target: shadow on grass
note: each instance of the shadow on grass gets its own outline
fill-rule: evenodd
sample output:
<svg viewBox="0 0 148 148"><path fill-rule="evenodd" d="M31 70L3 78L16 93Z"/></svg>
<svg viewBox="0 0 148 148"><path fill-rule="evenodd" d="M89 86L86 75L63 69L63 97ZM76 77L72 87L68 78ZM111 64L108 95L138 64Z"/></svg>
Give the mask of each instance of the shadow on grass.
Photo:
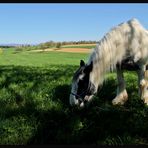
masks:
<svg viewBox="0 0 148 148"><path fill-rule="evenodd" d="M36 120L35 121L37 128L30 138L22 143L31 144L102 144L106 144L110 145L115 144L147 144L148 118L148 108L144 107L139 98L135 95L137 92L134 87L128 90L135 92L135 94L131 95L128 102L123 107L115 106L117 107L112 106L111 101L115 96L116 86L115 79L113 78L108 79L89 106L81 110L76 109L69 106L70 81L64 83L68 77L70 79L76 67L69 66L61 67L53 66L48 69L39 68L19 67L21 66L15 67L11 66L7 67L0 66L0 76L1 80L0 87L1 89L5 88L9 95L4 94L5 99L1 98L0 103L3 108L1 114L1 118L9 120L13 115L13 117L22 116L27 116L30 121ZM53 101L53 105L48 106L44 109L41 105L51 104L49 103ZM29 86L23 85L27 82L33 84ZM22 84L22 88L18 89L16 86ZM25 89L22 94L21 91L25 86ZM10 85L16 84L15 88ZM49 94L47 98L46 97L45 93ZM7 99L11 98L9 103ZM1 96L4 95L0 91ZM137 100L135 104L133 100ZM33 93L37 93L34 96ZM11 145L11 142L7 143ZM40 93L43 95L38 95ZM15 138L13 144L15 141Z"/></svg>
<svg viewBox="0 0 148 148"><path fill-rule="evenodd" d="M42 124L40 125L36 134L30 141L29 144L78 144L106 144L110 145L121 144L119 145L126 144L147 144L147 133L148 127L147 123L148 123L146 115L148 111L140 101L138 103L140 108L129 108L127 109L126 105L122 107L117 106L117 107L112 106L111 101L115 96L116 85L114 79L109 79L102 88L89 106L81 110L76 109L69 106L69 97L70 89L69 85L57 86L54 91L53 95L53 99L60 102L63 107L59 110L53 108L47 112L44 112L40 120ZM137 120L138 117L141 120Z"/></svg>

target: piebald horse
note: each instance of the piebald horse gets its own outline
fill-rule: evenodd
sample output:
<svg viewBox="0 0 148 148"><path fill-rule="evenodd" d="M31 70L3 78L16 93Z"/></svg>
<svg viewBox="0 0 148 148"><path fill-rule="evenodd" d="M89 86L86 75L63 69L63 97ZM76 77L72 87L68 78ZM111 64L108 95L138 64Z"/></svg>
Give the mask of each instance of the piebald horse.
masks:
<svg viewBox="0 0 148 148"><path fill-rule="evenodd" d="M113 105L122 105L128 100L128 96L124 79L123 73L123 69L127 67L130 69L134 69L137 71L138 77L139 94L142 100L148 105L148 82L146 78L146 66L148 63L148 32L140 23L137 19L134 18L126 22L120 24L113 28L100 40L96 46L92 51L86 64L82 59L80 62L80 66L76 72L74 73L72 81L70 97L69 96L70 105L74 106L76 105L80 107L84 107L86 103L90 101L97 92L99 86L103 84L105 77L104 77L106 73L112 71L116 71L117 75L118 84L116 97L112 101Z"/></svg>

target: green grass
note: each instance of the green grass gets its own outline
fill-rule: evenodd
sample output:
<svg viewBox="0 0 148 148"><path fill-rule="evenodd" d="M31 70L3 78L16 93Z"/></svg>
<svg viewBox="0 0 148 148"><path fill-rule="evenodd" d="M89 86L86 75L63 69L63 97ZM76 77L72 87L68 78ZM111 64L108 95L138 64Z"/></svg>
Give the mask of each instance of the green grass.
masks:
<svg viewBox="0 0 148 148"><path fill-rule="evenodd" d="M117 88L116 73L107 74L107 79L102 88L98 92L98 93L92 102L85 108L81 110L78 110L69 106L69 100L70 86L73 73L78 67L80 59L87 59L88 55L86 54L58 53L60 52L38 53L19 52L15 53L14 48L3 52L0 59L0 128L0 144L11 144L15 145L20 144L77 144L95 144L93 145L102 144L113 145L136 144L144 144L148 145L148 133L147 135L148 127L148 107L145 106L138 96L137 77L136 72L125 72L125 78L127 82L127 90L129 95L129 99L124 106L112 106L111 101L116 96L116 86Z"/></svg>
<svg viewBox="0 0 148 148"><path fill-rule="evenodd" d="M23 51L17 52L16 52L14 48L10 48L12 49L8 49L4 50L3 54L0 55L0 61L1 65L15 65L20 66L18 65L25 66L37 66L41 67L51 65L55 65L53 64L60 65L78 65L80 61L80 59L82 59L86 60L87 58L87 54L71 53L56 52L35 52L37 53Z"/></svg>

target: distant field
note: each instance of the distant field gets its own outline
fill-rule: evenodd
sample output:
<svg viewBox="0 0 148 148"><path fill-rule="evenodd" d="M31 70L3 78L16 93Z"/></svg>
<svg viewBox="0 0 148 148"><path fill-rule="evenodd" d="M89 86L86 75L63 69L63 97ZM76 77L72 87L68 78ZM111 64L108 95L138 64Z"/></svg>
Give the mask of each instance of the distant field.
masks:
<svg viewBox="0 0 148 148"><path fill-rule="evenodd" d="M82 48L91 49L95 47L97 45L95 44L79 44L77 45L66 45L61 47L64 48Z"/></svg>
<svg viewBox="0 0 148 148"><path fill-rule="evenodd" d="M63 45L63 47L70 46L95 46L97 44L75 44L71 45Z"/></svg>
<svg viewBox="0 0 148 148"><path fill-rule="evenodd" d="M59 52L63 52L76 53L85 53L89 54L92 50L93 49L81 48L59 48L61 49L53 48L46 48L48 49L44 49L44 51L45 52L54 51ZM43 50L40 49L41 50L34 50L28 52L42 52Z"/></svg>
<svg viewBox="0 0 148 148"><path fill-rule="evenodd" d="M135 144L137 145L144 144L148 145L148 107L143 104L138 95L137 76L135 72L131 72L125 71L124 75L125 77L127 89L129 95L129 99L124 106L113 106L110 101L115 97L117 84L115 72L106 75L107 79L102 87L98 92L91 104L86 108L82 110L78 110L69 106L69 96L71 89L71 82L73 74L79 66L80 59L87 61L89 54L87 53L71 53L54 51L50 52L46 52L42 51L38 52L18 51L14 48L3 50L0 56L0 144L2 145L6 144L13 145L35 144L65 145L71 144L73 145L77 144L79 145L83 144L98 145L102 144L105 145L120 145Z"/></svg>
<svg viewBox="0 0 148 148"><path fill-rule="evenodd" d="M92 50L96 45L97 44L80 44L76 45L65 45L60 47L62 48L51 47L53 48L49 48L42 50L44 49L40 49L29 51L32 52L38 52L45 51L43 52L54 51L63 52L78 53L90 53Z"/></svg>

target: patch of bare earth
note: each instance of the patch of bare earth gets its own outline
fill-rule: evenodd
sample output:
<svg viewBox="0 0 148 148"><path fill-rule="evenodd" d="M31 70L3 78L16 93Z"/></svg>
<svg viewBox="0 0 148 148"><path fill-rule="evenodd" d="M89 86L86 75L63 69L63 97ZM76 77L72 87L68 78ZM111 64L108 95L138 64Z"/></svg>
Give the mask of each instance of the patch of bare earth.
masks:
<svg viewBox="0 0 148 148"><path fill-rule="evenodd" d="M81 48L62 48L55 51L63 52L67 52L78 53L88 53L92 50L91 49Z"/></svg>

